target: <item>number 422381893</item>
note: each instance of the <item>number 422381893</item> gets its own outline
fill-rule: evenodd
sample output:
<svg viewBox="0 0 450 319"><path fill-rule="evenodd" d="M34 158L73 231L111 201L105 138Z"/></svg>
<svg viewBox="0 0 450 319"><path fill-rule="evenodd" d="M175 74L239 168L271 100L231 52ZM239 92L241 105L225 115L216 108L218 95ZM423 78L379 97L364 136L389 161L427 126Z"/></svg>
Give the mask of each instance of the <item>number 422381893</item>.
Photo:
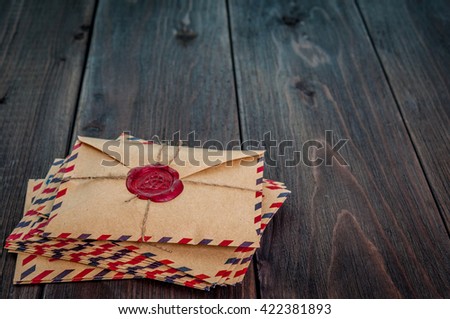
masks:
<svg viewBox="0 0 450 319"><path fill-rule="evenodd" d="M305 315L310 314L308 315L319 314L331 314L331 304L265 304L258 310L265 314L287 314L285 315L292 314L301 314Z"/></svg>

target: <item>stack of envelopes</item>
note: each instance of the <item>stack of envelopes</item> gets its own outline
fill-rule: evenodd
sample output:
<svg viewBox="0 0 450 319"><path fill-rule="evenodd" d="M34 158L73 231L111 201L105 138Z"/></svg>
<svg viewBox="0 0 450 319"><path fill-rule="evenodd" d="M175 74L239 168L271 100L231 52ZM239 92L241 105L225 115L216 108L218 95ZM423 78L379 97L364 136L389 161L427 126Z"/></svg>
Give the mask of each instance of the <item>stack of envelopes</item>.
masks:
<svg viewBox="0 0 450 319"><path fill-rule="evenodd" d="M7 240L5 248L18 253L14 283L19 284L141 278L147 278L205 290L217 285L233 285L242 281L265 228L290 193L282 183L263 179L263 151L226 151L213 153L203 149L158 144L123 134L115 141L80 136L68 158L54 161L44 180L29 180L24 216Z"/></svg>

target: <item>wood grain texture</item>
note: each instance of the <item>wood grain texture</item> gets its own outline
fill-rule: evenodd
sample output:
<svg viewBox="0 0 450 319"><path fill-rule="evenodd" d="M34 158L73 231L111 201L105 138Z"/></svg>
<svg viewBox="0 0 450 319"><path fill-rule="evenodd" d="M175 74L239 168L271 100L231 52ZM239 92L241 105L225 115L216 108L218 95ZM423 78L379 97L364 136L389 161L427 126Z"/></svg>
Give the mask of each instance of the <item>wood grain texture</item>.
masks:
<svg viewBox="0 0 450 319"><path fill-rule="evenodd" d="M312 158L325 156L340 137L351 139L340 152L350 166L339 165L310 167L303 164L287 168L281 161L276 168L268 169L268 177L284 181L293 192L265 234L262 248L257 255L261 294L263 298L368 297L450 297L449 240L442 220L414 150L357 9L353 2L326 1L248 1L230 0L229 5L239 104L243 138L261 140L264 133L270 131L276 140L293 140L295 150L300 151L303 143L309 140L320 141L324 147L310 149ZM326 141L325 130L333 130L334 142ZM278 155L277 160L292 156L292 150L285 157Z"/></svg>
<svg viewBox="0 0 450 319"><path fill-rule="evenodd" d="M27 179L43 176L53 158L63 156L78 134L112 138L124 130L148 139L154 134L166 139L179 129L183 136L194 130L200 140L214 139L224 142L240 138L261 140L264 132L270 131L278 141L292 139L297 152L308 139L320 142L325 147L309 149L311 158L325 158L339 138L351 139L339 152L350 165L285 167L280 161L277 168L268 168L267 177L284 181L293 192L264 235L262 247L242 286L218 288L209 293L149 280L113 281L21 286L12 286L15 257L0 250L0 297L45 298L269 298L353 298L450 297L449 206L448 124L449 120L449 54L448 1L344 1L180 1L100 0L97 11L95 1L0 1L0 157L0 245L20 218ZM290 158L293 150L289 149L284 157L277 150L269 153L279 160ZM326 140L325 130L333 130L334 144ZM229 39L228 18L231 22L232 47ZM90 41L89 56L85 70L84 62ZM95 27L91 38L94 12Z"/></svg>
<svg viewBox="0 0 450 319"><path fill-rule="evenodd" d="M43 286L13 286L12 282L15 260L15 256L3 250L4 240L21 218L27 182L28 178L38 178L44 176L54 158L64 155L68 145L80 84L87 43L86 35L93 11L93 1L69 1L0 1L0 132L2 139L0 146L0 225L0 245L1 249L0 270L0 297L38 298L42 295Z"/></svg>
<svg viewBox="0 0 450 319"><path fill-rule="evenodd" d="M448 229L450 228L450 163L449 159L450 149L450 86L450 17L450 1L367 1L363 0L358 3L367 24L368 29L384 67L423 167Z"/></svg>
<svg viewBox="0 0 450 319"><path fill-rule="evenodd" d="M225 142L239 138L238 120L225 2L218 1L100 1L97 12L92 42L80 102L74 138L77 134L107 138L114 138L124 130L143 138L150 138L155 134L162 138L171 138L174 131L181 130L183 139L191 131L195 131L200 140L214 139ZM235 287L217 288L209 293L156 281L139 280L52 285L46 287L44 298L212 298L216 297L229 298L256 297L254 274L251 267L243 284Z"/></svg>

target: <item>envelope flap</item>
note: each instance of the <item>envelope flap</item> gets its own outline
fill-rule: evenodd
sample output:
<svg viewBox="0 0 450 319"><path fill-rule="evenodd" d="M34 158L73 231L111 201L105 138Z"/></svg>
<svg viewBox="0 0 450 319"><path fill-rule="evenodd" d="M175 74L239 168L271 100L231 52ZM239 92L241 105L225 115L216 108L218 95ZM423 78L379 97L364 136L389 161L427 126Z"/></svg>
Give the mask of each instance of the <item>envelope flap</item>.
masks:
<svg viewBox="0 0 450 319"><path fill-rule="evenodd" d="M147 141L130 141L126 139L110 140L88 137L78 136L79 141L97 149L119 162L128 167L132 167L143 166L159 162L164 163L177 170L181 178L189 176L206 169L228 163L232 166L237 160L249 158L249 163L255 158L259 158L264 154L264 150L251 150L247 151L237 150L214 150L198 148L192 148L184 146L174 146L157 144Z"/></svg>

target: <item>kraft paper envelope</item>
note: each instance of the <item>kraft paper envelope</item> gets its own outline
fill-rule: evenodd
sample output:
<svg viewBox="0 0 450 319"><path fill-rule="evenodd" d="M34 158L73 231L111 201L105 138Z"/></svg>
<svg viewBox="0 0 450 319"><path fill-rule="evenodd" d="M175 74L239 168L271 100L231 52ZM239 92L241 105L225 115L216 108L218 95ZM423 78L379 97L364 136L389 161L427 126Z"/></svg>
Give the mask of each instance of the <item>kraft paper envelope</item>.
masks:
<svg viewBox="0 0 450 319"><path fill-rule="evenodd" d="M119 141L80 137L75 149L71 155L74 158L63 179L67 180L59 208L50 214L50 221L43 236L65 238L98 239L168 243L201 244L239 247L258 247L260 223L254 218L260 214L261 203L255 194L262 191L263 151L252 151L251 155L242 151L225 151L220 155L214 157L214 167L206 159L207 150L176 146L135 143L124 140ZM131 168L155 163L157 161L167 164L178 172L184 188L179 196L167 202L159 203L137 198L126 188L127 174Z"/></svg>
<svg viewBox="0 0 450 319"><path fill-rule="evenodd" d="M244 273L245 275L246 268L245 266L250 262L254 249L249 246L244 246L239 248L244 252L242 258L238 258L235 255L234 258L230 258L232 267L227 269L221 269L219 273L222 273L222 278L216 283L220 283L222 282L226 283L230 283L234 280L236 282L241 281ZM253 224L259 224L261 220L261 229L263 229L266 223L268 218L269 221L271 216L267 217L268 213L264 213L262 217L260 209L259 220L256 216ZM149 245L172 246L163 242L159 243L140 244L147 248L154 247ZM49 198L58 200L59 194L64 193L64 189L58 190L57 196L50 196ZM67 162L70 162L80 154L75 153L68 157ZM281 206L282 202L279 199L278 203L271 203L277 210ZM214 254L218 252L215 250L223 249L228 249L233 247L218 247L214 249ZM61 171L66 172L71 172L70 165L68 168L67 166ZM174 247L190 247L185 245L171 245ZM289 193L285 190L284 192L278 195L285 196ZM235 261L242 259L242 262L239 263L239 267ZM273 182L275 186L268 186L271 187L276 187L281 188L278 186L276 186L277 182ZM192 259L195 259L196 255L194 252L192 255ZM208 258L202 258L198 259L204 261L208 260ZM256 197L261 197L257 194L259 193L261 196L261 192L256 192ZM264 204L264 200L262 205L263 209L262 211L265 211ZM232 276L231 280L226 276ZM58 208L58 203L54 205ZM179 254L183 250L178 250ZM205 251L206 255L208 255L208 251ZM200 274L200 277L204 276L204 274ZM231 243L227 242L225 243L228 245ZM179 267L185 269L187 267ZM194 264L194 269L197 265ZM259 203L261 203L261 201L259 198ZM78 147L81 149L84 147ZM259 172L263 172L260 169ZM259 208L262 206L259 204ZM205 245L204 248L208 248ZM201 254L201 255L205 256L205 254ZM187 258L188 261L191 258ZM198 246L200 248L204 247ZM178 253L178 258L180 256ZM214 247L209 246L212 248ZM277 184L280 185L280 183ZM165 249L168 250L168 248ZM195 250L192 251L195 252ZM236 270L233 269L236 268ZM73 170L73 165L72 168ZM54 185L49 185L52 186ZM266 203L267 205L267 200ZM97 242L92 242L95 243ZM59 242L58 245L59 247ZM215 263L210 263L213 264ZM154 278L157 279L159 278ZM170 277L169 278L170 281Z"/></svg>
<svg viewBox="0 0 450 319"><path fill-rule="evenodd" d="M175 245L179 247L175 252L175 256L178 251L178 256L172 264L173 266L177 266L182 269L188 269L193 272L194 275L197 274L203 277L205 276L204 272L207 272L210 276L214 277L215 272L212 273L207 271L208 267L212 271L217 270L218 266L217 261L222 260L222 264L230 259L235 260L239 257L234 255L230 257L230 253L232 254L233 250L227 255L227 251L225 247L221 247L214 251L213 255L207 250L202 252L202 248L204 251L207 247L201 248L203 247L192 247L190 251L188 248L184 249L181 247L185 245ZM221 276L227 273L228 269L221 268L216 272L222 274ZM190 269L185 266L186 261L191 268L193 266L189 262L194 261L194 269ZM212 258L206 258L198 259L197 256L198 253L203 253L201 255L208 257ZM151 249L155 250L154 246L144 245L147 249ZM167 260L168 255L164 256L157 256L161 259ZM197 267L199 261L203 262L203 269L202 267ZM168 244L161 243L157 243L158 246L163 246ZM239 249L244 251L249 248L243 247ZM211 282L216 282L215 278L210 278ZM180 260L177 264L177 260L180 255L184 258L180 258ZM198 268L202 271L195 273L195 271ZM220 248L223 251L220 254ZM169 251L169 248L164 249ZM174 250L171 247L170 250ZM145 249L144 252L148 252ZM198 250L196 254L194 253Z"/></svg>

